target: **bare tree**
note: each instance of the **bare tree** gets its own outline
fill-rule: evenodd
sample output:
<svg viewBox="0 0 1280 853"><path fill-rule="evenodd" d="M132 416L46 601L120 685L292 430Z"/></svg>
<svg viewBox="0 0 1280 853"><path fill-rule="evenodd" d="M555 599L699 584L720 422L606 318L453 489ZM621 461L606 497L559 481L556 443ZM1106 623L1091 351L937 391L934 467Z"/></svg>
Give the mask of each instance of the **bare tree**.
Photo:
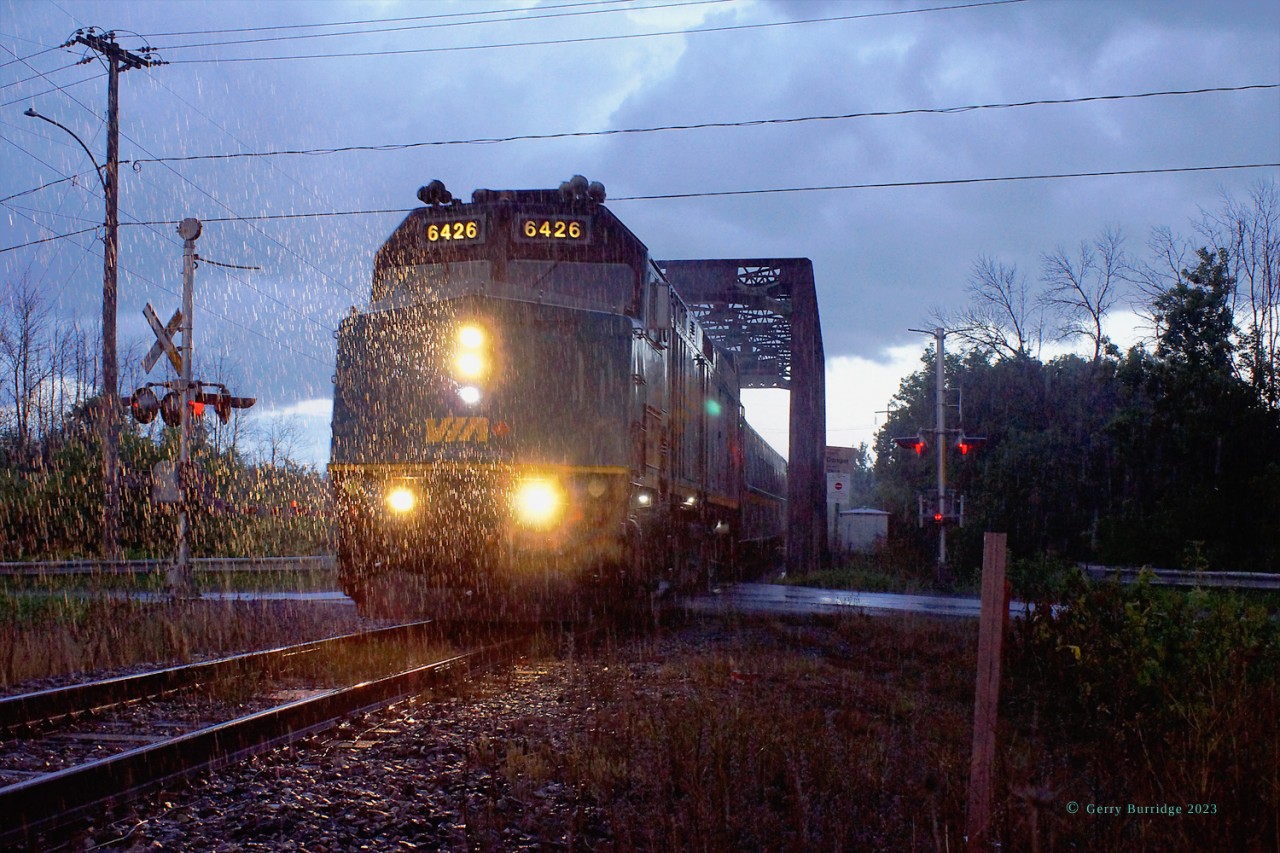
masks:
<svg viewBox="0 0 1280 853"><path fill-rule="evenodd" d="M238 452L239 444L246 431L242 418L244 410L232 408L228 424L223 424L215 417L208 422L211 444L216 452ZM212 376L212 380L228 387L234 395L237 388L244 386L243 375L240 364L222 351L214 357L211 364L204 368L205 372Z"/></svg>
<svg viewBox="0 0 1280 853"><path fill-rule="evenodd" d="M269 416L260 420L260 458L262 463L273 468L289 463L296 463L296 456L304 439L304 430L302 420L297 415Z"/></svg>
<svg viewBox="0 0 1280 853"><path fill-rule="evenodd" d="M1232 305L1233 313L1242 331L1241 357L1250 381L1271 407L1280 406L1280 363L1277 358L1280 347L1280 190L1274 180L1256 183L1244 202L1225 195L1218 211L1205 213L1197 229L1211 245L1229 250L1230 274L1236 282Z"/></svg>
<svg viewBox="0 0 1280 853"><path fill-rule="evenodd" d="M1108 342L1103 331L1104 318L1122 296L1123 287L1131 275L1122 233L1117 228L1107 228L1091 242L1082 241L1074 258L1061 247L1042 256L1042 281L1046 287L1042 298L1047 308L1059 316L1061 322L1060 333L1061 338L1084 337L1093 343L1093 361L1100 358Z"/></svg>
<svg viewBox="0 0 1280 853"><path fill-rule="evenodd" d="M1023 357L1038 352L1043 332L1043 313L1032 293L1026 277L1017 271L1016 265L1006 265L988 256L981 256L974 263L965 289L972 299L969 306L952 315L938 318L955 336L971 345L1001 357Z"/></svg>
<svg viewBox="0 0 1280 853"><path fill-rule="evenodd" d="M1153 262L1144 261L1133 266L1133 280L1148 303L1163 294L1167 288L1183 281L1183 272L1189 266L1195 267L1195 251L1190 241L1177 237L1168 226L1154 227L1147 242L1148 252Z"/></svg>
<svg viewBox="0 0 1280 853"><path fill-rule="evenodd" d="M4 370L5 392L13 406L17 453L20 459L26 459L31 448L33 415L40 413L39 389L43 381L50 375L48 329L51 310L42 292L24 274L11 292L9 298L0 308L0 368ZM40 426L38 418L34 423L38 434Z"/></svg>

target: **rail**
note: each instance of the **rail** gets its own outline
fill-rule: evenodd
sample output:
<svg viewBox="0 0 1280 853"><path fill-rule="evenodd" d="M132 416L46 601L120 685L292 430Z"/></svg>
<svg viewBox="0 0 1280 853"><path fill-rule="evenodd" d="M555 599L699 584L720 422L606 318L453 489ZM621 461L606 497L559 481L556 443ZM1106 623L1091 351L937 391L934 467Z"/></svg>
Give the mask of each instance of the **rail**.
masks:
<svg viewBox="0 0 1280 853"><path fill-rule="evenodd" d="M326 729L346 716L382 708L464 677L473 668L485 668L513 658L527 647L528 637L517 637L394 675L330 691L85 764L53 772L0 788L0 813L6 817L0 827L0 847L31 843L43 834L54 833L102 807L133 801L155 788L295 742Z"/></svg>
<svg viewBox="0 0 1280 853"><path fill-rule="evenodd" d="M165 571L173 562L169 559L111 561L81 560L30 562L15 561L0 562L0 576L36 576L106 574L126 575L135 574L146 574ZM191 561L197 571L210 573L288 571L323 571L337 568L335 555L304 556L226 558L220 557L196 558Z"/></svg>
<svg viewBox="0 0 1280 853"><path fill-rule="evenodd" d="M430 628L440 629L439 622L420 621L355 633L340 635L310 642L241 654L137 674L0 698L0 733L79 712L99 710L209 682L249 674L303 655L328 652L346 646L377 640L407 639L421 634Z"/></svg>

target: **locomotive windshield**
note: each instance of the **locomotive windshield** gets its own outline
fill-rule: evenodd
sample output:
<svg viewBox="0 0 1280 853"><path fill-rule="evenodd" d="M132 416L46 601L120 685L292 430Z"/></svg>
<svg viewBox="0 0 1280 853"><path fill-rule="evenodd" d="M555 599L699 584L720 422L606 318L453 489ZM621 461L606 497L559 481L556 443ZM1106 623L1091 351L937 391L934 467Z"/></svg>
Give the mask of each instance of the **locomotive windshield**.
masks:
<svg viewBox="0 0 1280 853"><path fill-rule="evenodd" d="M634 275L632 268L624 264L606 264L549 260L529 260L511 259L505 265L505 279L494 277L494 264L484 260L420 264L392 269L388 280L383 283L384 295L373 304L375 308L472 295L486 295L522 301L619 314L630 313Z"/></svg>

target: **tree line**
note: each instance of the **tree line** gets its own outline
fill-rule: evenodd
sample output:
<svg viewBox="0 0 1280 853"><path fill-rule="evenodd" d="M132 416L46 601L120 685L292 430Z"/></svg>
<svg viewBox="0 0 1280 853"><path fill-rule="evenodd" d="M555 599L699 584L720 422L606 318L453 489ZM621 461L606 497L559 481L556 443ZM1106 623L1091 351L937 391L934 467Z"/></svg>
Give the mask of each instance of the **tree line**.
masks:
<svg viewBox="0 0 1280 853"><path fill-rule="evenodd" d="M11 283L0 303L0 560L96 557L101 546L102 493L100 332L60 318L42 289L27 275ZM192 444L192 466L184 480L187 501L200 510L192 514L192 546L195 556L239 556L312 553L329 549L327 486L321 474L296 461L302 431L296 419L274 419L259 426L236 409L225 425L210 411L196 422ZM177 459L177 430L157 421L144 427L125 417L120 441L122 513L121 543L127 558L166 557L173 553L177 507L152 501L152 471L158 462ZM122 382L128 390L142 384L141 344L135 343L122 354ZM223 360L208 367L222 379L234 369Z"/></svg>
<svg viewBox="0 0 1280 853"><path fill-rule="evenodd" d="M1178 568L1280 571L1280 367L1277 362L1280 325L1280 195L1274 182L1257 184L1245 202L1224 196L1217 208L1204 212L1191 237L1179 237L1166 228L1153 231L1144 256L1131 255L1119 230L1110 229L1070 251L1060 248L1042 253L1040 274L1033 283L1014 266L986 256L972 264L966 308L933 317L961 346L946 355L949 405L962 406L962 421L950 412L948 423L962 422L967 434L988 436L984 449L963 459L950 452L949 486L965 495L966 526L952 536L958 564L980 563L982 530L1006 530L1015 556L1051 555L1066 560ZM934 486L934 460L895 448L892 440L933 424L935 352L927 351L921 369L903 380L876 441L876 497L897 516L899 532L925 549L932 543L933 529L916 529L916 494ZM1121 304L1145 317L1153 336L1122 353L1106 334L1106 319ZM1084 341L1083 353L1044 357L1046 344L1070 340Z"/></svg>

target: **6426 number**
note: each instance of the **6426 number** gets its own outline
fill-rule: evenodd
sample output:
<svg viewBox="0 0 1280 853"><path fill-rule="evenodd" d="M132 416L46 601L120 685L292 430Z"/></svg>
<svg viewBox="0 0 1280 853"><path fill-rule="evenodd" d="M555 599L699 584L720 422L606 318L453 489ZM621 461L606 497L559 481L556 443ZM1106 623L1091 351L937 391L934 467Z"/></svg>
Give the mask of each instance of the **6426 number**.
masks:
<svg viewBox="0 0 1280 853"><path fill-rule="evenodd" d="M428 242L470 240L480 239L480 224L475 220L459 220L448 222L428 224L426 234Z"/></svg>
<svg viewBox="0 0 1280 853"><path fill-rule="evenodd" d="M539 220L533 219L525 219L522 225L522 232L524 237L530 239L556 239L581 240L584 236L583 222L576 220L554 219Z"/></svg>

